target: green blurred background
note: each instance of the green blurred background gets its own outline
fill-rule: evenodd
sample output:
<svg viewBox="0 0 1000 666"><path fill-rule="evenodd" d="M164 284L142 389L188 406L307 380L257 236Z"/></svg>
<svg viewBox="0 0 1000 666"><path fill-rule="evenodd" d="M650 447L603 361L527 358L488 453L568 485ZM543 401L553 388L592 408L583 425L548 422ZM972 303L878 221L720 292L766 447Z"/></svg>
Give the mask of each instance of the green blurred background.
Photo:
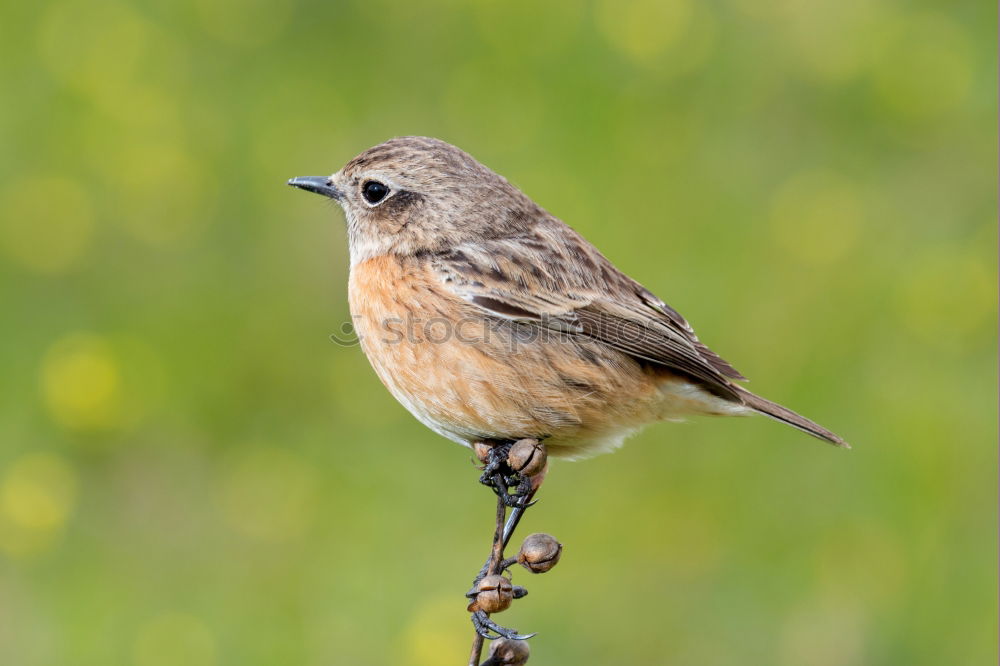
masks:
<svg viewBox="0 0 1000 666"><path fill-rule="evenodd" d="M532 664L983 664L997 662L996 403L996 8L985 2L607 0L598 2L200 2L4 2L0 17L0 272L4 330L0 361L0 664L39 665L461 664L472 636L462 594L488 550L492 502L464 450L421 427L382 388L357 347L339 347L328 339L347 321L345 239L340 210L283 184L291 176L329 174L358 152L393 135L426 134L454 142L506 176L693 321L703 339L753 379L753 388L841 432L856 448L841 452L765 419L709 420L651 427L614 456L555 465L524 531L550 531L566 544L562 565L547 576L515 575L533 593L501 617L509 625L538 632Z"/></svg>

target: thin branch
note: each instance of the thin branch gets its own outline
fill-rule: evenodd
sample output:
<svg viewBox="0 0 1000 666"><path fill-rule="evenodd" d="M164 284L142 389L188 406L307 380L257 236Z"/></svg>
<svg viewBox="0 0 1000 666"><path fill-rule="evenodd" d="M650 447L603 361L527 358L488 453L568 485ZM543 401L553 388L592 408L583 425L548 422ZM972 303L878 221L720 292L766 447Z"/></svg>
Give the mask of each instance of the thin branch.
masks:
<svg viewBox="0 0 1000 666"><path fill-rule="evenodd" d="M502 497L498 495L497 501L496 523L493 538L491 555L484 568L486 574L498 573L504 561L503 557L504 539L503 540L506 515L506 507ZM470 655L469 666L479 666L484 639L480 633L474 630L474 637Z"/></svg>
<svg viewBox="0 0 1000 666"><path fill-rule="evenodd" d="M473 447L479 460L484 464L479 482L492 488L498 497L490 555L475 578L467 596L471 601L468 607L475 631L468 666L480 666L485 639L493 640L487 664L495 664L501 653L504 664L523 665L528 660L529 650L526 640L535 634L518 634L516 630L500 626L489 616L507 609L514 600L523 598L528 593L524 587L513 585L508 570L517 563L533 573L545 573L558 562L562 547L550 534L533 534L525 539L516 557L504 558L504 551L523 515L530 506L547 470L547 454L544 444L534 439L524 439L511 443L478 442ZM512 506L511 516L507 516L507 506Z"/></svg>
<svg viewBox="0 0 1000 666"><path fill-rule="evenodd" d="M480 666L481 653L484 642L484 637L477 632L475 632L475 636L472 645L470 657L468 666Z"/></svg>
<svg viewBox="0 0 1000 666"><path fill-rule="evenodd" d="M493 538L492 552L488 569L488 575L501 573L499 567L503 557L504 542L503 538L506 515L506 506L502 498L498 496L496 519L496 526Z"/></svg>

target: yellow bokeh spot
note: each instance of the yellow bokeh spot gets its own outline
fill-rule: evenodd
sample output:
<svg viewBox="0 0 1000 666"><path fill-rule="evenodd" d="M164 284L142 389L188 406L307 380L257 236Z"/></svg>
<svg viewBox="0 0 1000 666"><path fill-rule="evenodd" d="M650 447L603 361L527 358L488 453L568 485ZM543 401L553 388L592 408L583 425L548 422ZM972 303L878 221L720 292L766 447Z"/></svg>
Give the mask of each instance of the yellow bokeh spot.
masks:
<svg viewBox="0 0 1000 666"><path fill-rule="evenodd" d="M54 530L63 525L73 505L76 488L76 477L71 466L62 458L54 454L37 453L26 455L13 463L6 472L0 492L0 505L6 517L16 524L30 529L41 530Z"/></svg>
<svg viewBox="0 0 1000 666"><path fill-rule="evenodd" d="M304 532L312 523L317 507L320 483L318 471L299 456L289 451L273 447L255 446L242 452L227 467L221 480L218 501L224 518L229 525L245 535L267 541L279 541L294 537Z"/></svg>
<svg viewBox="0 0 1000 666"><path fill-rule="evenodd" d="M126 85L137 74L150 42L150 25L128 5L111 2L90 3L79 0L70 0L49 6L40 21L38 42L42 64L62 82L83 92L99 98Z"/></svg>
<svg viewBox="0 0 1000 666"><path fill-rule="evenodd" d="M45 403L54 419L65 427L76 430L100 430L112 428L121 423L122 411L121 381L119 367L107 343L99 337L86 334L75 334L58 341L48 351L43 362L41 374L42 391Z"/></svg>
<svg viewBox="0 0 1000 666"><path fill-rule="evenodd" d="M830 264L841 258L856 242L864 216L864 207L861 196L856 186L845 178L835 173L826 171L814 171L795 175L780 187L772 200L771 211L771 229L777 243L795 257L807 264Z"/></svg>
<svg viewBox="0 0 1000 666"><path fill-rule="evenodd" d="M441 664L462 663L467 656L470 641L468 619L461 599L451 595L431 599L418 607L401 635L401 641L396 650L397 656L393 663L403 666L437 666Z"/></svg>
<svg viewBox="0 0 1000 666"><path fill-rule="evenodd" d="M91 200L83 186L73 180L57 177L38 177L12 180L0 193L0 250L12 260L31 271L49 274L62 273L76 265L89 248L94 228Z"/></svg>
<svg viewBox="0 0 1000 666"><path fill-rule="evenodd" d="M15 460L6 470L0 483L0 549L12 557L24 556L46 549L64 525L73 509L76 495L77 477L71 465L59 455L48 453L32 453Z"/></svg>
<svg viewBox="0 0 1000 666"><path fill-rule="evenodd" d="M810 81L822 80L840 84L852 78L871 62L873 53L880 41L884 40L885 9L868 0L842 0L836 3L809 3L792 0L775 4L781 15L775 18L784 24L785 31L777 35L789 41L792 53L787 62L803 71Z"/></svg>
<svg viewBox="0 0 1000 666"><path fill-rule="evenodd" d="M212 632L199 618L188 614L169 612L156 617L140 628L133 650L135 666L213 666L217 661L217 644Z"/></svg>
<svg viewBox="0 0 1000 666"><path fill-rule="evenodd" d="M673 0L666 2L659 0L602 0L597 4L595 17L599 29L613 46L637 62L648 62L654 60L682 38L692 22L693 9L691 0Z"/></svg>
<svg viewBox="0 0 1000 666"><path fill-rule="evenodd" d="M104 113L117 121L116 132L120 132L121 125L134 125L146 133L154 129L159 133L178 130L179 120L176 100L184 96L175 88L188 72L187 50L171 41L171 36L157 25L148 21L129 6L112 2L90 3L70 0L50 6L40 21L38 42L43 66L60 82L86 96ZM100 140L102 150L111 144L130 140L117 134L110 139ZM109 161L104 153L101 161Z"/></svg>
<svg viewBox="0 0 1000 666"><path fill-rule="evenodd" d="M896 25L882 27L893 35L878 59L874 72L875 91L887 110L902 118L918 120L929 119L956 108L965 98L972 84L971 43L963 29L945 16L934 14L923 14L900 19Z"/></svg>

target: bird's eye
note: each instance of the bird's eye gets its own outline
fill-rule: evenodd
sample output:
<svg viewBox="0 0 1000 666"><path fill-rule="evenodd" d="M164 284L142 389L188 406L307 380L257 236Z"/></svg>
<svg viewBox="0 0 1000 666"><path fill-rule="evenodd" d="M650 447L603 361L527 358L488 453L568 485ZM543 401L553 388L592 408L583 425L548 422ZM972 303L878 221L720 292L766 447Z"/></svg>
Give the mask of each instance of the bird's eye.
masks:
<svg viewBox="0 0 1000 666"><path fill-rule="evenodd" d="M362 193L366 201L370 204L376 204L383 200L387 195L389 191L388 187L382 183L372 180L364 183L362 189Z"/></svg>

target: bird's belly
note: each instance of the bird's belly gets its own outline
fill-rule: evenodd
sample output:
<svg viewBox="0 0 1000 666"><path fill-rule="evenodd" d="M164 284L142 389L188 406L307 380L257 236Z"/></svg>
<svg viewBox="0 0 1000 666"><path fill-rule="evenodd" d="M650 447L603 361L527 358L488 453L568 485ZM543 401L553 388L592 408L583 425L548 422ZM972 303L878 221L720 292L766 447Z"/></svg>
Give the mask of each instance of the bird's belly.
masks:
<svg viewBox="0 0 1000 666"><path fill-rule="evenodd" d="M532 325L482 316L475 308L443 290L425 266L413 260L381 255L352 267L349 293L352 313L363 350L383 383L397 400L427 426L450 439L466 444L482 439L545 438L551 454L561 457L581 457L616 447L628 434L650 422L706 409L699 408L700 391L659 369L652 369L594 340L555 332Z"/></svg>

